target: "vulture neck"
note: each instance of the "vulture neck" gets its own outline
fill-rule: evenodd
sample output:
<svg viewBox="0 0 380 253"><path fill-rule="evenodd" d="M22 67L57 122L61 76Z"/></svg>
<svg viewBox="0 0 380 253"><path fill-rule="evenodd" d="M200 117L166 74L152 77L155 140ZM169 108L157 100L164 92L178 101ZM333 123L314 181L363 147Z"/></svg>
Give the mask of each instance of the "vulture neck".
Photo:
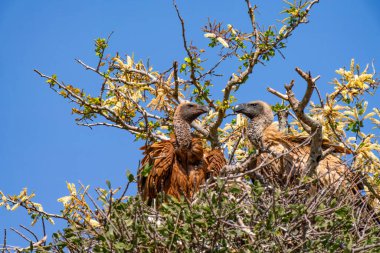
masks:
<svg viewBox="0 0 380 253"><path fill-rule="evenodd" d="M248 125L247 131L248 133L248 137L250 141L254 146L259 147L261 146L263 137L264 130L272 123L273 119L271 119L265 115L261 115L251 119Z"/></svg>
<svg viewBox="0 0 380 253"><path fill-rule="evenodd" d="M173 121L174 123L174 130L176 138L176 140L180 148L189 148L191 145L192 140L190 124L186 121L177 115L176 114Z"/></svg>

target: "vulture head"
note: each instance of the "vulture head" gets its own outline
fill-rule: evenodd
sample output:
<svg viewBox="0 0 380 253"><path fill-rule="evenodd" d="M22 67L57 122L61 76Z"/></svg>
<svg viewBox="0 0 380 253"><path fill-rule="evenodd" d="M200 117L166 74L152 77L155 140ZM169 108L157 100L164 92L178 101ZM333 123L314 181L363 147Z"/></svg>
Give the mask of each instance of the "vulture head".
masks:
<svg viewBox="0 0 380 253"><path fill-rule="evenodd" d="M209 108L206 106L199 105L195 103L189 102L184 102L186 103L181 103L176 109L174 115L174 119L180 119L185 121L190 124L191 122L201 115L209 111Z"/></svg>
<svg viewBox="0 0 380 253"><path fill-rule="evenodd" d="M271 122L273 121L274 116L271 108L270 105L265 102L261 101L253 101L248 103L240 104L236 105L233 110L236 113L241 113L245 115L252 120L254 120L260 118L264 118Z"/></svg>
<svg viewBox="0 0 380 253"><path fill-rule="evenodd" d="M233 109L235 113L241 113L247 116L251 120L247 128L248 132L248 137L252 143L256 145L261 138L262 138L263 132L273 122L274 116L270 105L262 101L253 101L248 103L240 104L236 105Z"/></svg>

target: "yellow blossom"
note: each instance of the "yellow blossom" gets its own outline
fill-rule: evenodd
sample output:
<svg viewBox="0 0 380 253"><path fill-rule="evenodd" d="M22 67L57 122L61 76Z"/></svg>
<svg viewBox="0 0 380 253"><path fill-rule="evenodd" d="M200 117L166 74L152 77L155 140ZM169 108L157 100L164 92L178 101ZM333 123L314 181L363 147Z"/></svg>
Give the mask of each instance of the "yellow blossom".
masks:
<svg viewBox="0 0 380 253"><path fill-rule="evenodd" d="M75 184L73 183L66 182L67 186L68 189L71 195L72 196L76 196L77 193L76 190Z"/></svg>
<svg viewBox="0 0 380 253"><path fill-rule="evenodd" d="M91 219L88 221L91 226L94 227L95 227L95 228L100 226L100 223L97 221L93 219Z"/></svg>
<svg viewBox="0 0 380 253"><path fill-rule="evenodd" d="M71 202L72 196L66 196L59 198L57 201L62 203L63 205L67 205L67 204L70 200Z"/></svg>

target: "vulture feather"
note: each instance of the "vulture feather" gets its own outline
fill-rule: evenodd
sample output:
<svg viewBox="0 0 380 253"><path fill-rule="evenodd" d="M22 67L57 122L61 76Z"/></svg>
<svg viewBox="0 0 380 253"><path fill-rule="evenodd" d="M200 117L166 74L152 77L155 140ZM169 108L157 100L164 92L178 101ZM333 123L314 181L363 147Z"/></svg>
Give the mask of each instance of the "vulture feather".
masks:
<svg viewBox="0 0 380 253"><path fill-rule="evenodd" d="M263 166L258 172L267 182L280 186L288 185L301 175L305 175L307 161L310 153L310 148L305 137L287 135L279 131L277 127L273 122L274 116L270 106L266 103L262 101L255 101L235 106L234 111L245 115L250 119L247 129L247 136L250 141L257 149L261 149L254 165L254 167ZM356 189L358 177L342 162L340 158L331 153L319 162L316 171L319 182L323 187L331 186L337 191L341 185L350 187L353 185ZM335 153L349 153L343 148L324 141L322 148L333 148ZM281 158L275 159L277 157Z"/></svg>
<svg viewBox="0 0 380 253"><path fill-rule="evenodd" d="M148 146L143 147L145 157L142 160L142 165L139 171L138 187L143 199L148 201L148 205L156 197L158 193L162 192L177 198L181 196L192 197L193 195L211 174L217 175L226 162L222 151L218 149L206 151L203 146L203 139L192 137L190 123L199 116L208 111L208 107L192 103L181 103L175 110L173 121L174 133L175 137L165 141L158 142ZM148 175L144 176L140 174L147 168L150 169Z"/></svg>

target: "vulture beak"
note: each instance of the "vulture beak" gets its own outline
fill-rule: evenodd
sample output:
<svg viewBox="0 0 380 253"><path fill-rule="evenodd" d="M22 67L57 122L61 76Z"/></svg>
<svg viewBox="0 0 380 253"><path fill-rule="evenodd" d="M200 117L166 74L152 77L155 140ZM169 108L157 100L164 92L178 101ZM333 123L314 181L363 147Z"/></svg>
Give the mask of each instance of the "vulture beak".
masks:
<svg viewBox="0 0 380 253"><path fill-rule="evenodd" d="M234 114L235 113L244 113L246 106L246 104L239 104L233 107Z"/></svg>
<svg viewBox="0 0 380 253"><path fill-rule="evenodd" d="M206 106L199 106L199 110L203 113L208 113L210 110L210 108Z"/></svg>

